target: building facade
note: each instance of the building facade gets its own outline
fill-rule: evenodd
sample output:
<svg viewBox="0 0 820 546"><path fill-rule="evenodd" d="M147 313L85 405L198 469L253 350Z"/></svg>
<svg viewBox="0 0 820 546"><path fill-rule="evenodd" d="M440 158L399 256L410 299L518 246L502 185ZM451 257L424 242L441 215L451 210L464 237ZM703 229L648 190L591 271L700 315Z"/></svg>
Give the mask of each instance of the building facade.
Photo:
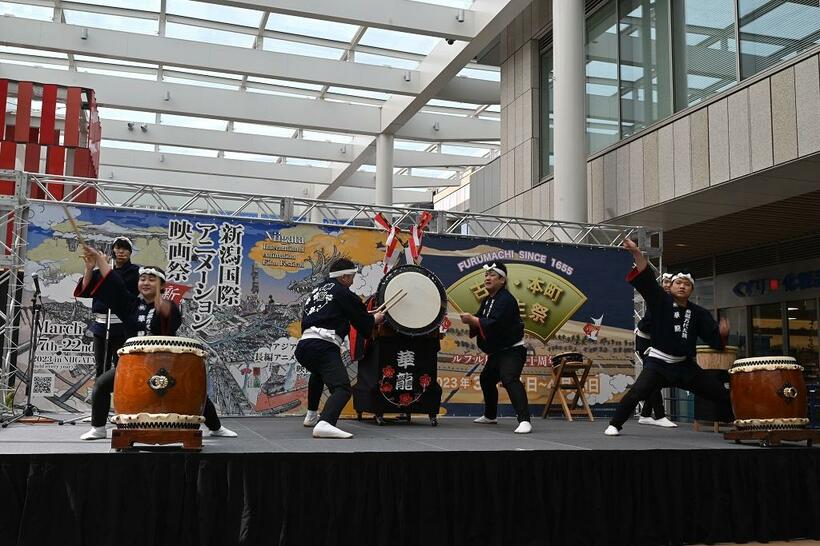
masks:
<svg viewBox="0 0 820 546"><path fill-rule="evenodd" d="M643 225L664 229L664 261L669 269L687 268L696 274L699 302L732 320L733 342L740 345L743 357L791 353L815 375L818 361L818 287L820 283L820 106L820 5L816 2L768 0L587 0L582 45L564 30L581 22L567 16L568 0L536 0L500 35L497 52L501 71L501 147L498 201L487 203L485 190L471 200L471 211L514 216L567 219L565 202L556 196L576 191L586 202L586 221ZM565 87L573 74L556 70L560 52L583 63L584 80L573 87L576 101L583 96L585 143L555 120L556 99L568 104L556 88L562 77ZM556 146L569 141L586 149L586 184L555 172Z"/></svg>

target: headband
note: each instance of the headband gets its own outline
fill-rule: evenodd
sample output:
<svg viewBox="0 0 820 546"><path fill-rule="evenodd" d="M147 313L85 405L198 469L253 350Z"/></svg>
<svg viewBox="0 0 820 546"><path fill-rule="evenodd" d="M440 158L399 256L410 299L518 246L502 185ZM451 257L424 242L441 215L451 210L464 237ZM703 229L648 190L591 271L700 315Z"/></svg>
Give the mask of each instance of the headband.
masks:
<svg viewBox="0 0 820 546"><path fill-rule="evenodd" d="M348 269L331 272L329 274L329 278L337 278L346 275L354 275L359 272L357 268Z"/></svg>
<svg viewBox="0 0 820 546"><path fill-rule="evenodd" d="M662 276L662 280L667 280L671 281L673 279L674 275L673 273L663 273Z"/></svg>
<svg viewBox="0 0 820 546"><path fill-rule="evenodd" d="M673 282L678 279L682 279L686 280L692 284L693 287L695 283L693 278L691 274L685 273L678 273L671 278Z"/></svg>
<svg viewBox="0 0 820 546"><path fill-rule="evenodd" d="M139 267L139 276L146 274L153 275L159 278L164 281L166 280L165 274L157 269L149 266L150 267Z"/></svg>
<svg viewBox="0 0 820 546"><path fill-rule="evenodd" d="M486 263L482 266L485 271L493 271L503 278L507 278L507 275L503 270L498 267L497 267L496 263L494 263L487 265Z"/></svg>

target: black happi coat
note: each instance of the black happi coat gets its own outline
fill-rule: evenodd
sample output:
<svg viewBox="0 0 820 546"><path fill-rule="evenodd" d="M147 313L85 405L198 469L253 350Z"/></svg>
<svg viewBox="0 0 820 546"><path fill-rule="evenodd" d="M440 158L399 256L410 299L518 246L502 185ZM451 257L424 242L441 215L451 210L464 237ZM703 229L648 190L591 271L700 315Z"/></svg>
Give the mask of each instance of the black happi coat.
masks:
<svg viewBox="0 0 820 546"><path fill-rule="evenodd" d="M373 316L368 313L364 304L358 296L334 279L327 279L324 283L314 288L304 305L301 325L303 332L312 327L321 328L334 331L341 340L348 336L351 324L364 336L370 335L375 322Z"/></svg>
<svg viewBox="0 0 820 546"><path fill-rule="evenodd" d="M651 338L650 334L651 326L651 312L648 308L643 316L639 321L636 328L635 347L635 352L640 356L641 360L651 345Z"/></svg>
<svg viewBox="0 0 820 546"><path fill-rule="evenodd" d="M477 337L477 344L480 349L487 354L491 354L503 349L509 348L522 340L524 333L524 325L520 315L518 302L506 288L502 288L493 296L488 296L482 301L478 311L475 316L479 318L479 328L470 327L470 337Z"/></svg>
<svg viewBox="0 0 820 546"><path fill-rule="evenodd" d="M97 274L83 291L81 279L74 293L74 297L93 297L100 300L111 309L113 313L121 320L125 337L132 337L150 335L163 335L174 336L182 323L182 316L179 308L173 301L168 301L171 311L167 318L162 317L159 313L155 313L154 304L146 302L141 295L135 295L129 291L121 277L112 271L104 277Z"/></svg>
<svg viewBox="0 0 820 546"><path fill-rule="evenodd" d="M718 325L708 310L691 302L684 307L678 306L672 297L663 290L654 278L651 268L647 267L641 272L633 269L626 278L630 282L646 301L651 318L648 330L651 340L651 347L669 355L679 357L695 358L698 337L715 350L724 350L724 344L719 333Z"/></svg>
<svg viewBox="0 0 820 546"><path fill-rule="evenodd" d="M121 277L126 288L134 295L138 295L137 285L139 277L139 270L140 266L128 261L121 267L114 267L112 273ZM98 297L94 297L92 301L92 313L108 314L109 306ZM94 321L89 325L89 329L94 335L105 336L106 324ZM109 331L111 336L121 336L126 335L122 324L111 322ZM102 279L98 270L94 270L90 285L92 286L98 283Z"/></svg>

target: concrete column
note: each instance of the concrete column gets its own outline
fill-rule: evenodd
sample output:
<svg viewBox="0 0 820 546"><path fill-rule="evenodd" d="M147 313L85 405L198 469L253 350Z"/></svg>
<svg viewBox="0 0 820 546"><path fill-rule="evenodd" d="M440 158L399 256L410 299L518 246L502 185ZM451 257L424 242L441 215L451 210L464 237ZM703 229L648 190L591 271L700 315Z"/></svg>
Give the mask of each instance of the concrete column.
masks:
<svg viewBox="0 0 820 546"><path fill-rule="evenodd" d="M375 205L392 206L393 202L392 194L393 190L394 144L394 138L392 134L381 133L377 136L376 143L376 169L375 192Z"/></svg>
<svg viewBox="0 0 820 546"><path fill-rule="evenodd" d="M584 2L576 0L554 0L553 5L554 110L555 122L554 140L555 160L553 216L560 221L587 222L586 158L587 154L585 123L585 54L584 50L585 30Z"/></svg>

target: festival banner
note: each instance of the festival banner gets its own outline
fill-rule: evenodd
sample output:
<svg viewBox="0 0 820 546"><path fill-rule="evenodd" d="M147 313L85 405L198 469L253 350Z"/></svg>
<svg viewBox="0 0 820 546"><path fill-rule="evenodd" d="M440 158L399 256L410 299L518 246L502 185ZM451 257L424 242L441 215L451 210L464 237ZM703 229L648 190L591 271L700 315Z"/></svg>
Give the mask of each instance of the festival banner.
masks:
<svg viewBox="0 0 820 546"><path fill-rule="evenodd" d="M243 218L70 206L85 241L109 254L114 237L126 234L134 244L132 263L165 267L168 277L165 296L180 303L185 322L177 335L193 338L208 346L209 394L221 413L228 415L299 414L306 410L307 372L292 356L300 334L301 307L312 289L326 278L332 261L342 256L362 265L351 289L364 299L375 293L385 272L386 231L354 227L298 224ZM424 233L423 246L419 234L396 233L404 247L413 246L424 266L437 275L446 288L451 314L476 311L483 295L483 264L499 260L508 264L510 292L516 297L525 326L528 358L522 379L532 405L544 404L551 375L551 356L564 352L580 352L594 362L586 390L590 404L615 403L633 380L633 290L623 279L632 262L624 250ZM36 203L31 206L24 301L31 299L31 274L39 274L44 306L42 329L34 360L33 403L44 411L88 412L94 373L92 342L86 330L91 319L90 300L73 298L73 291L84 270L77 238L59 204ZM443 412L456 415L480 414L483 400L478 379L486 356L479 351L464 324L453 322L441 340L436 377L442 389ZM24 370L29 362L27 349L18 354L17 365ZM24 343L30 334L30 324L24 320L20 336ZM349 362L348 371L354 383L358 364ZM508 404L505 390L500 388L500 404ZM23 389L17 389L17 404L24 400ZM511 414L511 408L501 406L502 414Z"/></svg>

